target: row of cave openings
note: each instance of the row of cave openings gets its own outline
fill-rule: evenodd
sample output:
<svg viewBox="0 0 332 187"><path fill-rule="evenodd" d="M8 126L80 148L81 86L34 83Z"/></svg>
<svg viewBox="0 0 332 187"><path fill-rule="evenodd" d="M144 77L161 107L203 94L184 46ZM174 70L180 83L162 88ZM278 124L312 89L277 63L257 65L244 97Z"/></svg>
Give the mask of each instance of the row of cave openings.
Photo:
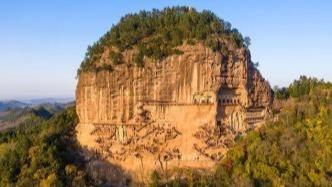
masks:
<svg viewBox="0 0 332 187"><path fill-rule="evenodd" d="M218 103L219 107L221 105L239 105L241 104L240 99L235 98L233 99L229 99L223 98L225 99L218 99L217 105ZM206 99L198 100L194 98L194 100L193 100L195 104L209 104L213 103L210 99Z"/></svg>
<svg viewBox="0 0 332 187"><path fill-rule="evenodd" d="M251 117L246 119L249 124L253 124L261 121L264 120L264 117L262 116L258 117Z"/></svg>
<svg viewBox="0 0 332 187"><path fill-rule="evenodd" d="M218 105L234 105L241 104L239 99L218 99Z"/></svg>

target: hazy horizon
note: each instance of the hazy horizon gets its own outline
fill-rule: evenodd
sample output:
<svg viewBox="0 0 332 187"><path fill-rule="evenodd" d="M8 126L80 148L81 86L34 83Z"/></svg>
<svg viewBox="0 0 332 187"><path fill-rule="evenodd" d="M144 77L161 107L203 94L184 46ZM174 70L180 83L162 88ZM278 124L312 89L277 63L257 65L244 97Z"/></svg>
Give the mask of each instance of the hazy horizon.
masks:
<svg viewBox="0 0 332 187"><path fill-rule="evenodd" d="M37 100L45 100L45 103L49 102L46 100L67 100L68 102L75 101L75 96L70 96L66 97L66 96L61 97L63 96L55 97L47 97L39 96L41 97L35 96L31 96L33 97L17 97L15 98L1 99L0 102L17 101L25 103L29 103Z"/></svg>
<svg viewBox="0 0 332 187"><path fill-rule="evenodd" d="M114 2L106 1L59 1L55 2L35 1L14 1L0 2L0 23L1 27L0 34L0 100L44 98L63 98L74 97L76 85L76 71L82 61L88 45L96 41L104 34L126 14L154 8L162 9L167 6L191 6L200 11L204 9L210 10L223 19L229 22L245 36L250 36L251 44L250 48L253 61L260 64L259 69L262 74L270 83L272 87L276 85L285 86L301 75L313 76L327 80L332 82L332 54L330 49L332 28L332 2L324 1L285 1L264 2L260 1L222 1L218 2L210 1L206 2L194 1L142 1L138 2L126 1L118 1Z"/></svg>

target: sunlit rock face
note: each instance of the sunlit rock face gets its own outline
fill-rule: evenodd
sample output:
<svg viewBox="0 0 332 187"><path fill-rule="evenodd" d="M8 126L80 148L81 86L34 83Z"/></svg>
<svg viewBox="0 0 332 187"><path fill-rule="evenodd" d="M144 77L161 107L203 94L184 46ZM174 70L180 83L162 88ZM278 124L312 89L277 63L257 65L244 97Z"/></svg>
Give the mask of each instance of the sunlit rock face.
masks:
<svg viewBox="0 0 332 187"><path fill-rule="evenodd" d="M209 167L222 158L225 152L235 136L262 123L268 115L272 101L272 92L270 86L262 77L251 61L249 51L243 48L235 49L225 56L218 52L214 52L209 48L197 43L197 45L186 45L179 47L183 54L170 56L159 62L146 61L143 69L127 63L119 65L111 72L105 70L94 73L84 72L80 74L76 92L76 105L79 121L77 128L77 137L81 144L95 150L108 160L121 166L126 170L146 173L154 169L164 169L176 166L183 167ZM132 58L129 53L124 57L129 63Z"/></svg>

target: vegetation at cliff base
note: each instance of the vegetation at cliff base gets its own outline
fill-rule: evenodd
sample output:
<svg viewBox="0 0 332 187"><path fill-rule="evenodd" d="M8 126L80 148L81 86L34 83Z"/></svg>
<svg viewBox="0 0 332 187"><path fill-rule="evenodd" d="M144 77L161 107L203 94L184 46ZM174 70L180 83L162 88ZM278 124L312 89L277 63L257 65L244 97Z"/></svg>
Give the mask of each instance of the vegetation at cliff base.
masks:
<svg viewBox="0 0 332 187"><path fill-rule="evenodd" d="M74 134L74 127L77 122L77 118L75 108L73 107L57 114L48 120L37 117L26 122L18 127L4 131L0 133L0 186L85 186L87 183L87 177L85 172L79 162L79 156L73 150L75 149L73 140Z"/></svg>
<svg viewBox="0 0 332 187"><path fill-rule="evenodd" d="M227 55L229 45L236 47L245 47L250 45L250 38L242 36L237 29L232 28L231 24L217 17L214 13L205 10L201 12L189 7L175 7L171 8L166 8L162 10L153 9L152 11L140 11L139 13L129 14L121 18L120 22L112 27L105 35L101 37L99 41L88 47L85 57L78 72L85 71L97 71L104 68L113 69L111 67L122 63L122 52L131 49L136 48L137 52L135 53L132 62L139 66L142 66L144 57L148 57L156 60L160 60L172 54L181 54L181 52L175 48L185 42L191 45L201 41L215 51L219 51ZM112 64L106 63L103 57L104 53L108 53ZM103 65L97 66L98 63Z"/></svg>
<svg viewBox="0 0 332 187"><path fill-rule="evenodd" d="M258 130L249 132L238 140L236 145L228 152L226 156L216 167L215 173L199 173L195 170L174 173L175 179L167 182L155 173L151 179L152 186L164 186L167 184L173 186L332 186L332 84L315 78L310 78L303 76L299 80L295 80L289 87L280 90L283 94L285 90L289 96L284 99L275 101L284 103L280 113L276 115L276 119L270 121L264 126ZM277 92L276 97L279 97Z"/></svg>

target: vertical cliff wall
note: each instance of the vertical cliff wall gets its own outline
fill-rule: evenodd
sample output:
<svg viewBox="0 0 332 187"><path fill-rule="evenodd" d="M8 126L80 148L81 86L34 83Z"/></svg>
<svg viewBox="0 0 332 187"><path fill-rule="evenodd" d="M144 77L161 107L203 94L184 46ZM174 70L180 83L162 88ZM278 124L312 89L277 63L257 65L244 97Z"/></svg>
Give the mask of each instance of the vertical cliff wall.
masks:
<svg viewBox="0 0 332 187"><path fill-rule="evenodd" d="M143 69L126 63L118 66L112 71L86 72L80 73L76 93L76 107L80 122L77 127L78 139L81 144L97 151L112 162L117 163L126 169L132 171L148 172L154 169L175 166L206 167L221 159L236 134L242 133L264 121L268 115L272 100L272 93L269 85L263 78L251 62L249 51L243 48L237 49L226 56L219 52L215 52L201 44L195 45L186 45L179 47L183 54L170 56L159 62L149 62L147 58ZM129 62L132 58L129 53L125 57Z"/></svg>

